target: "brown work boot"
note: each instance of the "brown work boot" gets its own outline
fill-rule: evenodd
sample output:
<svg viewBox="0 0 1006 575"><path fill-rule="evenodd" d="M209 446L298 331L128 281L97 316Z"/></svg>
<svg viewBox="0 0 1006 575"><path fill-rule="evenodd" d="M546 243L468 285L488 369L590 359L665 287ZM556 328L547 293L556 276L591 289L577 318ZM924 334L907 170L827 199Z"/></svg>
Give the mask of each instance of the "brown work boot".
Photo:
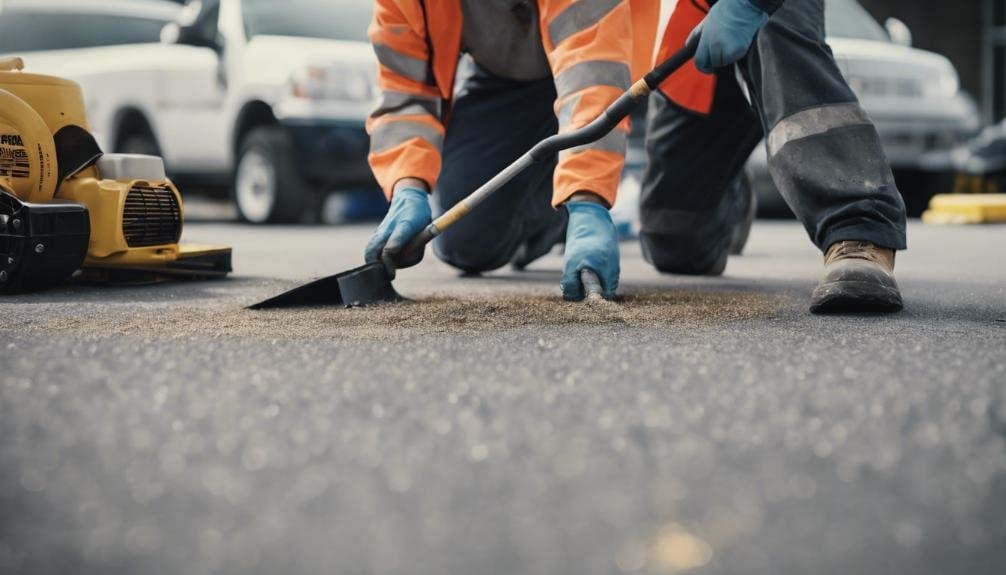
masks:
<svg viewBox="0 0 1006 575"><path fill-rule="evenodd" d="M903 309L902 299L894 274L895 250L883 248L866 241L840 241L830 246L825 255L825 276L813 292L810 311L816 314L868 312L879 313L896 312Z"/></svg>

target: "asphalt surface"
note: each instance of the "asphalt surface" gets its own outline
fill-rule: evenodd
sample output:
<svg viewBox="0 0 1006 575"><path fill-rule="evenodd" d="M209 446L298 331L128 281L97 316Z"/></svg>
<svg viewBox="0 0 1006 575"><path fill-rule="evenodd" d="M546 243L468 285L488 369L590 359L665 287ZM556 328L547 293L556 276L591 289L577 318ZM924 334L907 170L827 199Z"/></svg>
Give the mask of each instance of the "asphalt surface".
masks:
<svg viewBox="0 0 1006 575"><path fill-rule="evenodd" d="M401 274L395 287L418 302L377 310L246 311L242 307L303 280L356 266L367 238L368 228L252 228L226 224L189 224L187 239L233 243L237 273L230 280L119 289L81 286L0 301L0 573L150 574L259 573L417 574L806 573L1000 574L1006 571L1006 268L1003 227L940 228L911 225L911 248L897 264L908 310L896 316L814 317L805 312L821 259L796 224L757 223L746 256L733 258L723 279L660 277L645 265L635 244L623 245L625 303L582 308L558 299L560 257L548 257L523 275L505 271L482 278L461 278L434 260Z"/></svg>

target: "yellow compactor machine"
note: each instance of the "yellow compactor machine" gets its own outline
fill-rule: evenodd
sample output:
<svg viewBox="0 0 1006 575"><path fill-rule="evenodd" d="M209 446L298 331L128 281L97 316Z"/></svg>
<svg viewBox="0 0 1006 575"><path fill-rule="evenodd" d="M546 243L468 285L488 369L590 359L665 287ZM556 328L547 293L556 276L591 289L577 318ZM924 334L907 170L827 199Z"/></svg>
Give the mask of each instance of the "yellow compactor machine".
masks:
<svg viewBox="0 0 1006 575"><path fill-rule="evenodd" d="M0 293L22 293L52 288L80 272L88 279L129 282L155 281L175 276L220 277L231 272L231 248L219 246L180 245L184 209L180 192L165 175L163 161L160 157L103 153L88 130L82 90L78 84L61 78L24 73L21 59L0 60Z"/></svg>

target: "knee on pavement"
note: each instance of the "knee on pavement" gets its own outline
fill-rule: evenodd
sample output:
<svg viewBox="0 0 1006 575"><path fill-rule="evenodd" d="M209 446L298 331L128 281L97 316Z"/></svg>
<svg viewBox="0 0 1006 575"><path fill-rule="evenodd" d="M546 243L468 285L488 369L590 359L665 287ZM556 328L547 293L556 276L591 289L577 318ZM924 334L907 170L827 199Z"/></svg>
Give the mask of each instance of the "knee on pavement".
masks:
<svg viewBox="0 0 1006 575"><path fill-rule="evenodd" d="M496 239L489 236L484 229L480 230L471 226L463 226L448 231L434 241L434 250L438 258L449 265L467 273L479 273L491 271L507 266L515 251L516 247L514 243L503 239Z"/></svg>
<svg viewBox="0 0 1006 575"><path fill-rule="evenodd" d="M729 236L710 241L704 238L652 234L640 233L640 241L645 260L661 273L688 275L721 275L725 269L730 247Z"/></svg>

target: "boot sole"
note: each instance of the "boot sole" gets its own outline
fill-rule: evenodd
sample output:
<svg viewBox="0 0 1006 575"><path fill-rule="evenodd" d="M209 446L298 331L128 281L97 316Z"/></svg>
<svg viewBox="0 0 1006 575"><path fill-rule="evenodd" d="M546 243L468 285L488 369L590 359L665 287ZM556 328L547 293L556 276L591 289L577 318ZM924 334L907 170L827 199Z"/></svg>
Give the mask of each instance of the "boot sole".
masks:
<svg viewBox="0 0 1006 575"><path fill-rule="evenodd" d="M852 281L837 281L819 285L813 292L810 310L813 314L860 313L893 313L903 310L903 301L900 293L896 287L884 286L874 282Z"/></svg>

